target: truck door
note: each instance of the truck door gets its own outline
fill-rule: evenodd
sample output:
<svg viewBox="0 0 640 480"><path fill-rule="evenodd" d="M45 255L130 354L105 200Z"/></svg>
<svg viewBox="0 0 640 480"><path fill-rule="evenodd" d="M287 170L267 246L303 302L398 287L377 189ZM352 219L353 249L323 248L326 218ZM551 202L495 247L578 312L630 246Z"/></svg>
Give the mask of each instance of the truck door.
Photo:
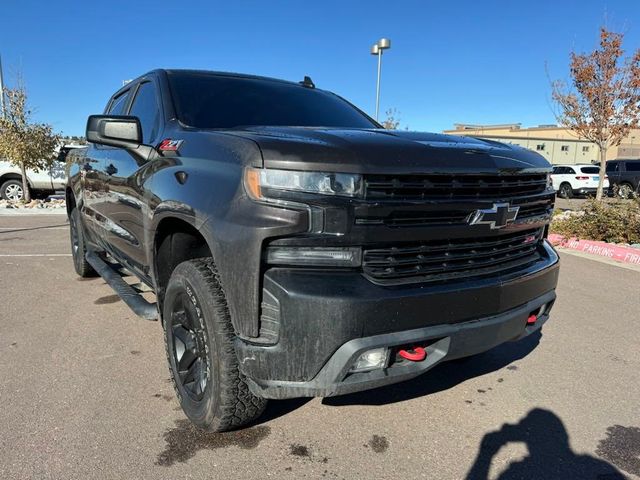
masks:
<svg viewBox="0 0 640 480"><path fill-rule="evenodd" d="M632 188L636 193L640 191L640 160L629 160L624 162L625 170L624 176L626 181L631 184Z"/></svg>
<svg viewBox="0 0 640 480"><path fill-rule="evenodd" d="M106 193L107 176L105 170L106 161L116 155L122 155L124 152L117 148L94 144L90 144L84 159L84 164L80 166L81 170L81 181L83 188L83 206L81 210L85 226L92 240L106 249L109 233L112 228L106 216L108 208ZM111 99L104 113L112 115L124 115L130 102L130 89L126 89Z"/></svg>
<svg viewBox="0 0 640 480"><path fill-rule="evenodd" d="M107 231L109 248L132 269L143 276L148 276L148 262L146 258L145 239L145 219L149 214L148 202L145 198L147 191L146 181L150 172L149 163L129 151L122 149L110 149L110 153L104 159L104 172L106 176L106 201L103 211L110 226ZM144 79L133 87L134 95L128 114L140 118L144 144L155 144L158 139L161 118L160 111L160 102L157 86L152 79Z"/></svg>

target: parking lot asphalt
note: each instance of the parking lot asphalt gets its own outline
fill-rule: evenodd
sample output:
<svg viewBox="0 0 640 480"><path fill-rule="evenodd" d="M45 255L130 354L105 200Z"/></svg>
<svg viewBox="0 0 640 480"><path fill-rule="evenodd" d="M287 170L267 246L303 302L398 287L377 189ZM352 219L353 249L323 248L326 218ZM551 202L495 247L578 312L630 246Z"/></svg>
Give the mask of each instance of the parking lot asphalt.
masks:
<svg viewBox="0 0 640 480"><path fill-rule="evenodd" d="M272 402L260 423L241 431L222 434L203 434L189 425L175 399L166 364L160 323L137 319L101 279L79 280L73 271L68 244L68 227L65 216L0 217L0 479L252 478L439 479L486 478L595 479L640 478L640 366L638 325L640 272L563 254L558 298L551 319L540 334L463 361L443 364L414 381L368 392L333 398Z"/></svg>

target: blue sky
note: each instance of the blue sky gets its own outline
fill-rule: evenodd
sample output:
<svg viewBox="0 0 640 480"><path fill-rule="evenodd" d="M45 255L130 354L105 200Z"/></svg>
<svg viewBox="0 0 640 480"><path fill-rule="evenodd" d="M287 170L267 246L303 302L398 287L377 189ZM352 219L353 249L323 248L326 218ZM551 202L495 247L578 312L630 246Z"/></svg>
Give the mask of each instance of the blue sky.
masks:
<svg viewBox="0 0 640 480"><path fill-rule="evenodd" d="M553 122L545 63L553 77L566 77L569 50L590 51L597 43L598 27L605 21L610 28L626 32L626 50L640 47L640 11L637 0L487 1L347 1L216 1L71 1L1 0L0 47L6 83L11 84L18 70L24 77L37 120L49 122L66 135L83 134L86 116L101 112L108 97L126 80L157 67L196 68L243 72L296 80L310 74L317 86L337 92L370 113L374 113L376 60L369 53L370 46L383 35L392 39L392 48L383 57L381 112L393 106L399 111L402 125L414 130L442 131L457 123L503 123L520 122L527 126Z"/></svg>

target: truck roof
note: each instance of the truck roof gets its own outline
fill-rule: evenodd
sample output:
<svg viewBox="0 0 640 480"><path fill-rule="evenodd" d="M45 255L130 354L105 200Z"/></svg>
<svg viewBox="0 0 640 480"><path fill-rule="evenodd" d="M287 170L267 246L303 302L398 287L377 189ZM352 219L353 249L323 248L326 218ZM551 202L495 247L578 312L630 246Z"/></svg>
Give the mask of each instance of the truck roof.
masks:
<svg viewBox="0 0 640 480"><path fill-rule="evenodd" d="M163 71L169 74L178 74L182 73L193 74L205 74L215 76L219 76L241 78L258 80L273 81L282 83L286 83L294 85L298 85L298 82L285 80L277 78L257 75L240 73L219 71L215 71L199 69L158 69L159 71Z"/></svg>

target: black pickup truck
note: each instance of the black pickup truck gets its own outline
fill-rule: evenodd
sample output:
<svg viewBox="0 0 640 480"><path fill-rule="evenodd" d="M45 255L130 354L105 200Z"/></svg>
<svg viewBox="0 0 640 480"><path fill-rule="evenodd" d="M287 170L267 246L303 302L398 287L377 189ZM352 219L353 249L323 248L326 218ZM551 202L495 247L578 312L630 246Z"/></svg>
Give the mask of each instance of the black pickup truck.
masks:
<svg viewBox="0 0 640 480"><path fill-rule="evenodd" d="M363 112L335 94L317 88L308 77L299 83L246 75L199 71L155 70L125 85L110 98L103 115L89 116L87 128L88 149L71 153L66 194L75 269L80 276L101 275L139 316L162 321L170 370L183 411L196 425L214 432L236 428L259 417L268 399L338 395L386 385L416 377L443 361L474 355L536 331L547 320L553 304L558 275L558 255L545 239L555 196L549 180L550 165L533 151L486 140L384 129Z"/></svg>

